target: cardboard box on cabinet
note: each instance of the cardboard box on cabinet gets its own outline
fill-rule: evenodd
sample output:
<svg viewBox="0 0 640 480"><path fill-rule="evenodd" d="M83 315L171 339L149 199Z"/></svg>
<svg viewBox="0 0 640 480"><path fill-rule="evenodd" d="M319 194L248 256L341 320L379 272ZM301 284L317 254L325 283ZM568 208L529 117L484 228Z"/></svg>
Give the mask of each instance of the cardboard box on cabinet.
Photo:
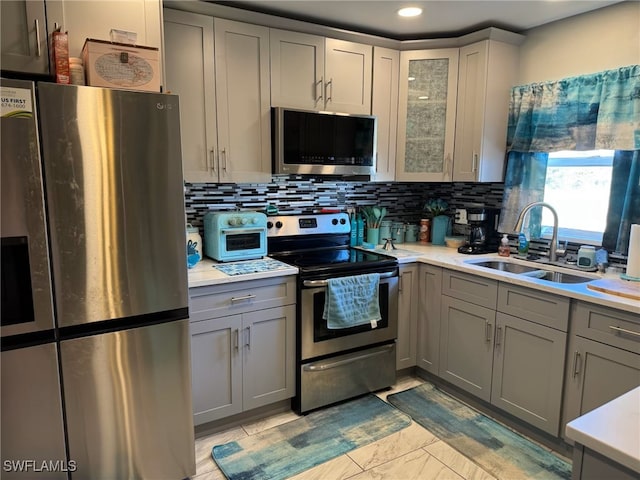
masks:
<svg viewBox="0 0 640 480"><path fill-rule="evenodd" d="M82 52L82 57L85 68L86 84L92 86L159 92L160 88L159 53L158 49L153 47L139 46L92 39L86 39Z"/></svg>

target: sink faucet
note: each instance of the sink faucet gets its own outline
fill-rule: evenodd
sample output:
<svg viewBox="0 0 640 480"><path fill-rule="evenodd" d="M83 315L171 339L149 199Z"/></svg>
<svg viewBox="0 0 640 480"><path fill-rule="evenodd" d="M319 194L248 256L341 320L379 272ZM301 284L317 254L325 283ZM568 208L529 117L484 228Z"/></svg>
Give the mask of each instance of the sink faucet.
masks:
<svg viewBox="0 0 640 480"><path fill-rule="evenodd" d="M525 216L532 208L537 206L546 207L552 212L554 224L553 225L553 231L549 251L549 258L550 262L555 262L557 259L557 255L564 255L565 250L559 248L558 237L558 216L556 210L549 204L545 202L534 202L525 206L520 213L515 226L514 229L516 233L521 232Z"/></svg>

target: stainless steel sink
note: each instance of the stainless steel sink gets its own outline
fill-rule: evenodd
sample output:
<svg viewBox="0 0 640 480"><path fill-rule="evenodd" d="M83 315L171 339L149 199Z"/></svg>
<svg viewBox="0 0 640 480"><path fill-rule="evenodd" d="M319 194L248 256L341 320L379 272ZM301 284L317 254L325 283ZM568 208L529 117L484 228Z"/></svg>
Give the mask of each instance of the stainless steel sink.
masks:
<svg viewBox="0 0 640 480"><path fill-rule="evenodd" d="M468 262L468 264L490 269L522 275L527 277L539 279L555 283L575 284L580 283L586 283L593 280L594 278L562 272L551 271L537 267L496 260L490 261L472 262Z"/></svg>
<svg viewBox="0 0 640 480"><path fill-rule="evenodd" d="M540 276L536 276L533 278L540 278L540 279L556 283L568 283L572 284L581 283L586 283L595 279L591 278L562 272L550 271L544 271L544 275Z"/></svg>
<svg viewBox="0 0 640 480"><path fill-rule="evenodd" d="M488 268L501 271L518 274L527 272L538 271L541 269L537 268L524 265L501 261L484 261L480 262L469 262L469 264L481 267Z"/></svg>

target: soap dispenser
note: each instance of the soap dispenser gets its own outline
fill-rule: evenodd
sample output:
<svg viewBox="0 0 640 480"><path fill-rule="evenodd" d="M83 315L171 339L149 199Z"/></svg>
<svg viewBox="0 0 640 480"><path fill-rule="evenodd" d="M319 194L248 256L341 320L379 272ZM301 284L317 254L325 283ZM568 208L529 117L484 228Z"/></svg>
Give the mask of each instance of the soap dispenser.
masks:
<svg viewBox="0 0 640 480"><path fill-rule="evenodd" d="M509 242L507 234L503 234L500 245L498 249L498 252L499 256L505 257L509 257L510 255L510 249Z"/></svg>

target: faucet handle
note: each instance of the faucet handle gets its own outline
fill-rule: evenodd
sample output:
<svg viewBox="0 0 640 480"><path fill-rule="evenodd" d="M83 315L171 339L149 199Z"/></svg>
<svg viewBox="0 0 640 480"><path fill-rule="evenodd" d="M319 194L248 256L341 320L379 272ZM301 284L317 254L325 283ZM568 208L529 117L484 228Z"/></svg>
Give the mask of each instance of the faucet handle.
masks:
<svg viewBox="0 0 640 480"><path fill-rule="evenodd" d="M392 238L385 238L385 243L383 247L384 250L395 250L397 249L393 242L394 239Z"/></svg>
<svg viewBox="0 0 640 480"><path fill-rule="evenodd" d="M560 256L564 256L566 254L568 241L566 239L560 248L561 243L562 242L558 241L558 245L556 249L556 255ZM552 245L551 248L554 248Z"/></svg>

